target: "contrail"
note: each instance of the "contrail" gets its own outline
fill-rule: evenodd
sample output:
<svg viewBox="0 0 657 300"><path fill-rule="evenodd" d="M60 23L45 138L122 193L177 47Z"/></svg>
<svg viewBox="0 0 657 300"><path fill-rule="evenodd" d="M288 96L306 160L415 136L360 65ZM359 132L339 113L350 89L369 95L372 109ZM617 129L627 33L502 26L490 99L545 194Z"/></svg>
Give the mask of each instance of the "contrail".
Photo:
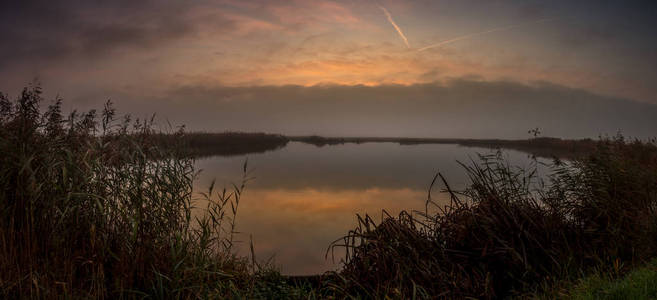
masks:
<svg viewBox="0 0 657 300"><path fill-rule="evenodd" d="M542 19L537 21L504 27L499 27L480 32L478 32L461 36L447 40L443 41L421 48L417 50L418 52L423 51L461 40L468 39L477 36L491 33L500 31L504 31L509 30L529 24L544 22L552 19Z"/></svg>
<svg viewBox="0 0 657 300"><path fill-rule="evenodd" d="M385 7L379 5L379 8L384 12L387 17L388 20L394 28L395 28L399 35L403 40L408 49L409 48L410 48L409 42L399 26L396 24L391 15Z"/></svg>

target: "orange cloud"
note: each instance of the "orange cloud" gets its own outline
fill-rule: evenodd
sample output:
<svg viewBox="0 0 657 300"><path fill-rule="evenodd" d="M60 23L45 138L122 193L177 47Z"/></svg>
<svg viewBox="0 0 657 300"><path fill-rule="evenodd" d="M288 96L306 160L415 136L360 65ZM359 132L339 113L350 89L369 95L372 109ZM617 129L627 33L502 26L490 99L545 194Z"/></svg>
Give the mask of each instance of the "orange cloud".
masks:
<svg viewBox="0 0 657 300"><path fill-rule="evenodd" d="M221 72L207 72L208 82L219 82L223 85L235 86L254 85L299 85L310 86L320 84L364 85L399 84L406 85L447 80L453 78L476 75L482 80L509 80L527 83L537 81L546 81L570 87L601 91L610 95L621 95L628 92L620 89L621 82L612 77L597 74L585 69L574 70L567 68L550 68L528 61L508 62L464 57L457 54L450 54L451 50L430 52L396 51L374 47L362 47L346 53L324 51L314 57L303 57L312 55L313 50L322 45L317 45L312 48L306 49L298 55L290 55L285 51L270 60L262 60L258 63L244 64L233 66L222 65Z"/></svg>
<svg viewBox="0 0 657 300"><path fill-rule="evenodd" d="M266 9L282 23L290 25L319 26L323 24L338 24L354 26L354 25L363 22L351 10L340 4L332 1L325 0L303 1L296 0L287 2L283 4L279 3L269 5Z"/></svg>
<svg viewBox="0 0 657 300"><path fill-rule="evenodd" d="M228 11L217 7L199 7L187 13L187 18L195 20L195 23L198 24L201 34L207 35L218 34L231 37L240 36L255 32L284 31L285 27L266 20L250 16Z"/></svg>

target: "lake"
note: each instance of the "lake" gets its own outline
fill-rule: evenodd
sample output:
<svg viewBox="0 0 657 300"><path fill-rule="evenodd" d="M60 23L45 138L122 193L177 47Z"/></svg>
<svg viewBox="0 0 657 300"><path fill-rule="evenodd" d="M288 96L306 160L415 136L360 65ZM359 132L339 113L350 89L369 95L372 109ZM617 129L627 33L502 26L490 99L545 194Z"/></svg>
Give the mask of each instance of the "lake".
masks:
<svg viewBox="0 0 657 300"><path fill-rule="evenodd" d="M319 147L298 142L291 142L285 147L276 151L238 156L215 156L198 159L195 166L203 171L195 184L196 192L206 191L212 179L216 179L216 187L221 187L240 182L242 175L242 167L247 157L249 168L254 179L248 183L238 210L237 225L239 243L236 250L240 254L249 255L249 235L253 238L256 258L263 261L271 257L284 275L304 275L317 274L339 268L340 253L336 252L335 260L325 258L326 251L331 242L341 237L356 225L356 214L368 214L380 218L383 209L394 216L402 210L424 210L429 185L435 174L440 170L454 190L464 188L468 182L465 172L457 161L467 162L478 159L478 154L492 154L493 150L448 144L401 145L394 143L378 143L348 144ZM513 166L529 168L533 162L531 156L525 153L511 150L503 150L503 154ZM437 193L444 185L436 183L432 198L447 202L447 194Z"/></svg>

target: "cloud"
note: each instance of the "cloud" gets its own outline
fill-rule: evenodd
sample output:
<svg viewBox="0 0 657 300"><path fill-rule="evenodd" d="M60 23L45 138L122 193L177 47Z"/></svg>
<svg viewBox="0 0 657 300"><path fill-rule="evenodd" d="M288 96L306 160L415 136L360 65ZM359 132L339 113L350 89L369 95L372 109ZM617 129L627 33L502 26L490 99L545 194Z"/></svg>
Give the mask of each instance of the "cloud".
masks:
<svg viewBox="0 0 657 300"><path fill-rule="evenodd" d="M0 48L0 64L18 60L47 59L58 59L79 56L97 57L121 48L135 48L155 46L184 36L192 30L191 25L182 18L186 9L178 5L170 5L165 8L154 10L154 3L146 1L135 4L129 1L119 1L97 6L77 1L26 1L14 2L10 1L2 4L0 8L0 38L9 46Z"/></svg>
<svg viewBox="0 0 657 300"><path fill-rule="evenodd" d="M506 79L520 81L544 80L601 93L657 103L655 35L650 31L656 21L650 13L654 5L623 4L597 5L593 1L519 5L512 2L481 3L469 1L448 4L437 1L407 1L395 4L395 10L383 11L373 5L376 1L328 0L210 0L181 1L171 0L115 1L25 0L0 2L0 80L5 88L14 88L37 77L64 90L104 88L117 90L126 85L140 86L145 89L166 88L180 83L179 78L204 78L188 84L256 85L377 84L415 84L475 74L487 80ZM517 24L545 17L559 17L562 21L543 26L533 26L511 33L490 35L486 39L419 52L396 46L390 36L392 32L374 24L393 21L391 13L402 13L412 17L414 37L424 45L448 37L502 23ZM411 46L399 23L395 31L407 46Z"/></svg>
<svg viewBox="0 0 657 300"><path fill-rule="evenodd" d="M201 38L215 38L219 36L242 36L257 32L283 31L284 27L262 19L229 11L213 3L201 0L193 5L184 2L136 1L121 0L108 2L101 5L70 0L54 1L36 0L34 1L8 1L0 4L0 39L9 46L0 48L0 66L17 65L23 68L27 65L39 63L65 63L69 60L80 61L106 58L119 52L147 53L148 50L157 49L161 52L174 43L184 40L188 41Z"/></svg>
<svg viewBox="0 0 657 300"><path fill-rule="evenodd" d="M128 112L134 109L148 113L156 107L159 116L179 123L186 123L189 128L216 131L230 130L261 131L298 135L315 134L339 136L401 136L424 137L509 138L527 138L526 129L538 127L547 135L570 138L595 137L606 134L613 135L620 131L630 136L652 137L657 126L657 106L620 99L601 96L584 91L546 83L524 84L504 81L488 82L458 78L449 82L411 85L353 86L334 85L305 87L299 86L256 86L252 87L186 86L173 89L168 94L142 101L130 101L130 96L113 97L119 104L124 103ZM143 106L137 109L132 103Z"/></svg>
<svg viewBox="0 0 657 300"><path fill-rule="evenodd" d="M295 32L332 29L332 26L336 25L352 27L366 26L361 19L350 7L337 1L323 0L253 0L249 1L239 0L222 0L221 3L227 7L234 8L242 12L258 15L285 28L285 31Z"/></svg>
<svg viewBox="0 0 657 300"><path fill-rule="evenodd" d="M292 1L276 2L270 3L267 9L277 17L281 23L292 24L315 25L317 23L326 23L349 24L359 23L360 19L350 10L341 4L332 1L320 0L312 1Z"/></svg>

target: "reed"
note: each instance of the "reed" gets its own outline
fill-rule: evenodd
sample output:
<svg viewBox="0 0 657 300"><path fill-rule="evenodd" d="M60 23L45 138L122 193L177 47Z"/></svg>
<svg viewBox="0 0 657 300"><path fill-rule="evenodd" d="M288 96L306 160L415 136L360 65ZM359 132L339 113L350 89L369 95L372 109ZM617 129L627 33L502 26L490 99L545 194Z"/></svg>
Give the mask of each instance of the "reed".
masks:
<svg viewBox="0 0 657 300"><path fill-rule="evenodd" d="M333 277L338 279L326 287L337 295L363 295L367 297L389 297L409 298L421 295L431 298L498 298L528 295L549 287L558 281L580 277L591 270L614 266L622 273L657 256L657 147L653 144L636 141L629 142L620 137L598 141L590 153L571 162L554 161L548 181L537 179L536 169L518 170L509 165L500 156L484 156L463 166L470 179L470 186L462 191L453 191L445 178L438 174L434 180L442 184L452 201L447 205L440 205L429 198L425 212L403 212L396 216L385 215L378 223L370 216L358 216L358 226L330 247L345 247L344 269Z"/></svg>
<svg viewBox="0 0 657 300"><path fill-rule="evenodd" d="M0 296L6 298L349 298L495 298L535 295L565 280L575 280L595 269L622 274L657 257L657 147L652 143L626 140L620 136L586 143L587 151L567 162L555 160L545 181L536 176L537 165L525 171L512 167L498 155L487 156L462 164L471 181L466 190L455 191L440 173L433 179L452 200L446 206L432 200L430 190L425 211L405 211L394 217L385 213L379 222L366 215L357 217L357 226L330 246L345 248L344 267L341 271L305 278L284 277L272 266L233 253L238 207L250 177L245 163L243 180L229 188L216 189L214 183L204 194L193 191L195 156L216 151L232 141L241 140L244 146L260 139L262 149L283 145L289 139L275 135L231 133L217 134L155 131L153 119L118 118L109 101L100 112L61 114L62 99L56 99L43 111L41 88L31 85L14 101L0 93L0 271ZM542 140L564 146L564 141Z"/></svg>
<svg viewBox="0 0 657 300"><path fill-rule="evenodd" d="M153 129L153 120L131 120L128 116L116 121L116 113L109 102L101 112L72 113L65 117L61 112L62 99L56 99L42 112L42 92L38 86L30 86L14 101L0 94L0 241L0 295L4 298L142 298L146 296L160 298L199 298L250 295L259 291L250 279L269 270L233 253L235 223L238 205L248 178L245 164L243 181L227 189L215 190L213 186L199 197L192 188L197 175L193 160L184 149L183 131L172 133L169 147L161 147L161 134ZM261 280L260 286L269 284L267 280Z"/></svg>

